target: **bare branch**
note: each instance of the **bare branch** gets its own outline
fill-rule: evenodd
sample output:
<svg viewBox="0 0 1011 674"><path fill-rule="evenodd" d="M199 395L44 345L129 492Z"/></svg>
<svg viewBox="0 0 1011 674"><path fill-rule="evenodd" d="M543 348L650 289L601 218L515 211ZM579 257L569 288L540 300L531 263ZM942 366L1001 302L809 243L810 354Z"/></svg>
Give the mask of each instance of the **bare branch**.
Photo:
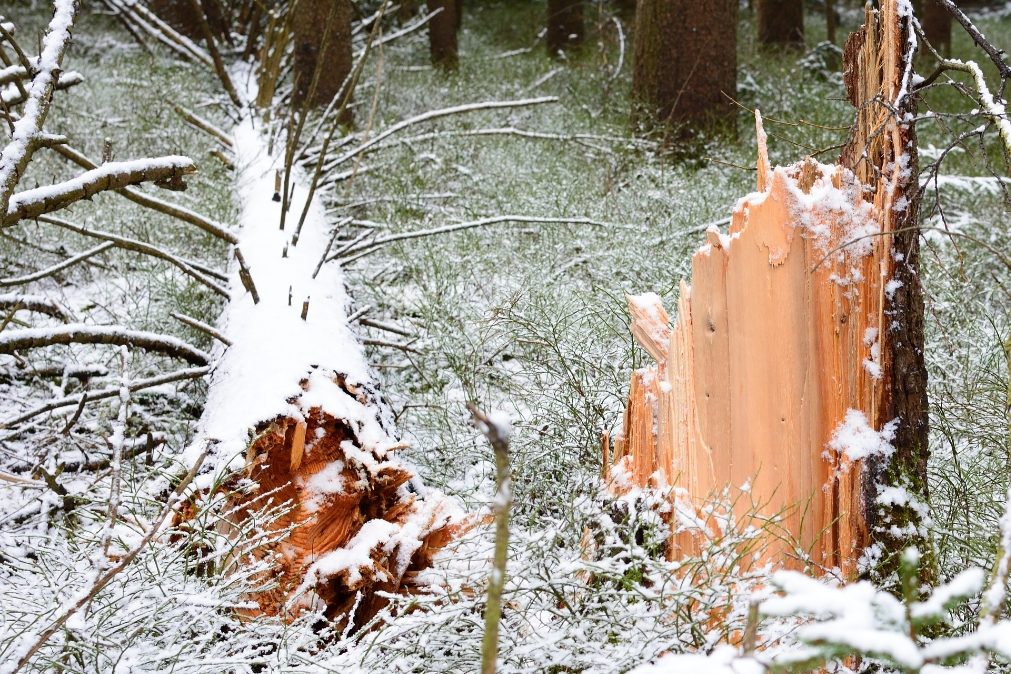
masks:
<svg viewBox="0 0 1011 674"><path fill-rule="evenodd" d="M117 396L121 393L119 386L95 391L89 391L81 394L54 399L42 405L10 418L0 421L0 429L10 428L25 421L40 415L60 408L80 405L84 397L90 402ZM195 367L143 379L134 380L129 383L130 392L134 392L170 383L200 378L210 373L210 367Z"/></svg>
<svg viewBox="0 0 1011 674"><path fill-rule="evenodd" d="M202 5L200 0L190 0L191 9L196 17L204 37L207 48L211 56L214 69L233 104L238 108L243 108L243 102L237 92L225 67Z"/></svg>
<svg viewBox="0 0 1011 674"><path fill-rule="evenodd" d="M182 359L194 365L207 365L212 361L209 355L177 338L150 332L131 330L110 326L98 326L82 324L70 324L53 328L34 328L8 331L0 334L0 354L10 354L19 350L59 345L81 344L127 345L132 347L161 353Z"/></svg>
<svg viewBox="0 0 1011 674"><path fill-rule="evenodd" d="M138 204L193 225L214 236L233 244L238 243L238 238L222 225L188 209L184 206L166 201L143 193L131 187L127 187L116 191L122 196ZM56 152L85 169L90 170L97 169L98 165L83 154L69 146L61 145L51 148Z"/></svg>
<svg viewBox="0 0 1011 674"><path fill-rule="evenodd" d="M343 251L339 254L332 255L329 260L340 258L355 259L371 252L375 249L388 243L465 230L497 224L510 223L591 225L601 227L618 227L623 228L628 226L598 221L583 217L562 218L554 217L540 217L516 215L503 215L427 229L383 236Z"/></svg>
<svg viewBox="0 0 1011 674"><path fill-rule="evenodd" d="M138 240L88 228L54 216L46 215L38 217L39 221L55 225L85 236L112 242L119 248L146 255L169 262L185 273L221 296L228 297L227 289L208 277L212 271L198 263L182 258L152 245ZM224 280L223 275L215 271L214 276L220 280Z"/></svg>
<svg viewBox="0 0 1011 674"><path fill-rule="evenodd" d="M59 73L55 86L55 90L62 91L70 88L84 82L84 78L81 73L74 71L70 71L65 73ZM11 106L19 105L27 100L26 92L17 91L7 92L0 96L4 105Z"/></svg>
<svg viewBox="0 0 1011 674"><path fill-rule="evenodd" d="M192 317L173 311L170 315L177 320L188 326L203 332L227 346L231 346L232 342L220 332L211 326Z"/></svg>
<svg viewBox="0 0 1011 674"><path fill-rule="evenodd" d="M107 242L81 253L68 258L52 266L24 276L0 279L0 287L9 286L24 285L52 275L64 269L71 267L109 249L115 245L111 242Z"/></svg>
<svg viewBox="0 0 1011 674"><path fill-rule="evenodd" d="M233 149L232 140L230 136L215 126L210 122L180 105L175 105L173 109L181 118L195 127L207 133L229 150Z"/></svg>
<svg viewBox="0 0 1011 674"><path fill-rule="evenodd" d="M196 172L196 167L190 158L179 156L170 156L160 158L108 163L65 182L21 192L14 195L9 201L2 225L9 226L23 219L30 219L56 210L60 210L78 201L90 198L99 192L118 189L146 182L152 182L160 186L175 188L182 184L182 176Z"/></svg>
<svg viewBox="0 0 1011 674"><path fill-rule="evenodd" d="M70 1L57 3L46 34L44 38L37 71L28 90L29 100L26 105L26 113L15 123L11 141L0 153L0 214L6 214L14 192L36 148L35 137L41 132L48 113L64 54L70 38L70 30L77 12L77 2Z"/></svg>
<svg viewBox="0 0 1011 674"><path fill-rule="evenodd" d="M8 310L12 308L16 310L24 310L46 315L65 321L70 321L71 317L67 311L51 300L42 296L16 293L0 294L0 309Z"/></svg>
<svg viewBox="0 0 1011 674"><path fill-rule="evenodd" d="M951 0L933 0L939 5L946 9L951 16L961 25L972 38L976 45L985 52L997 68L1002 79L1011 79L1011 67L1006 60L1006 53L997 47L984 36L961 9Z"/></svg>

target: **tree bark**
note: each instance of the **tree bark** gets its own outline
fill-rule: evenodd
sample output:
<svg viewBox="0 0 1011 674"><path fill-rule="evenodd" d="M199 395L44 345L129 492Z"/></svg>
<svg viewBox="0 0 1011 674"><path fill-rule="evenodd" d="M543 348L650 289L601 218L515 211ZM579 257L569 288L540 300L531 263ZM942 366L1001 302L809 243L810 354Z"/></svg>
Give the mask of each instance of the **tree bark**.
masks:
<svg viewBox="0 0 1011 674"><path fill-rule="evenodd" d="M583 42L585 35L582 0L548 0L547 7L547 49L550 56L557 56L561 52L579 45Z"/></svg>
<svg viewBox="0 0 1011 674"><path fill-rule="evenodd" d="M458 6L457 0L426 0L429 13L441 9L431 20L429 24L430 56L433 66L444 69L451 70L456 68L458 64L457 33L459 22L457 14Z"/></svg>
<svg viewBox="0 0 1011 674"><path fill-rule="evenodd" d="M924 303L919 274L919 216L918 162L915 127L900 121L916 117L917 99L908 92L897 101L898 92L909 87L902 79L907 71L907 45L913 29L908 18L898 15L894 0L887 0L887 10L867 11L863 28L848 37L844 53L846 95L857 110L857 122L840 160L866 184L875 185L874 201L886 203L892 240L891 290L884 308L888 329L881 356L889 365L883 387L884 419L897 419L893 457L870 464L864 478L864 498L868 530L881 555L871 574L883 583L894 584L904 550L911 545L921 550L920 578L927 585L937 578L936 561L920 508L929 499L927 465L929 459L927 375L924 354ZM875 497L881 486L900 487L909 498L897 503L878 504ZM901 200L903 208L890 208ZM894 186L886 187L887 180L894 180Z"/></svg>
<svg viewBox="0 0 1011 674"><path fill-rule="evenodd" d="M350 0L300 0L292 21L295 45L294 64L295 87L294 98L296 105L305 104L312 106L326 106L338 93L350 73L352 65L351 25L352 17L352 4ZM348 108L343 121L350 122L351 114Z"/></svg>
<svg viewBox="0 0 1011 674"><path fill-rule="evenodd" d="M826 40L834 44L836 40L836 34L837 20L834 0L825 0L826 26Z"/></svg>
<svg viewBox="0 0 1011 674"><path fill-rule="evenodd" d="M804 43L803 0L756 0L756 18L758 42L765 45L784 45L802 47Z"/></svg>
<svg viewBox="0 0 1011 674"><path fill-rule="evenodd" d="M151 10L178 32L192 39L201 39L203 35L199 20L189 0L151 0L150 4ZM221 37L228 34L228 22L222 7L218 0L201 0L201 5L213 32L216 37Z"/></svg>
<svg viewBox="0 0 1011 674"><path fill-rule="evenodd" d="M732 124L736 113L728 96L734 96L736 91L736 38L737 4L736 0L715 0L705 4L684 0L640 0L636 12L634 48L633 97L638 107L633 119L641 126L650 126L654 121L697 125Z"/></svg>

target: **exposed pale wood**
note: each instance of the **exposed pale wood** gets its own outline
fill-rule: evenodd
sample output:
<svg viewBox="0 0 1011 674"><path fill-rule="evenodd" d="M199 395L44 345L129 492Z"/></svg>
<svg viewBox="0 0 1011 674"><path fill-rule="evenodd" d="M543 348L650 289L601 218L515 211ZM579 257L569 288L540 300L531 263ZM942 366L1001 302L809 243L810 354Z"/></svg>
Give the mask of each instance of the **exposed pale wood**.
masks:
<svg viewBox="0 0 1011 674"><path fill-rule="evenodd" d="M252 522L256 526L251 534L259 537L291 530L287 537L249 552L255 559L277 559L265 589L251 597L258 607L243 612L250 617L268 615L290 620L309 610L322 610L327 617L353 629L366 625L388 602L382 593L411 592L417 571L429 567L433 555L473 523L462 522L455 509L439 496L423 498L406 487L415 476L394 454L404 443L383 447L362 447L347 421L312 406L301 418L285 417L263 424L246 452L246 470L224 487L230 503L230 526L236 534ZM370 563L332 572L316 565L330 553L345 554L341 551L356 545L355 536L368 526L391 530L367 550ZM370 392L347 385L339 376L335 382L347 396L370 409L376 404ZM288 505L280 516L264 524L260 511L268 502ZM187 509L181 510L179 519L193 516ZM291 405L302 408L298 398Z"/></svg>
<svg viewBox="0 0 1011 674"><path fill-rule="evenodd" d="M870 540L865 466L827 449L849 409L861 411L875 430L891 420L888 295L885 288L895 271L892 232L899 229L894 205L906 196L905 156L910 139L891 107L878 101L898 101L906 84L906 44L896 0L883 0L881 11L867 9L867 27L847 43L847 85L859 119L841 165L824 165L808 159L786 167L771 168L760 114L756 114L758 146L757 191L736 204L727 235L710 229L700 250L693 255L691 286L682 281L673 328L655 294L630 298L631 330L636 340L657 362L633 372L622 432L616 441L614 462L627 472L627 482L644 487L665 485L680 506L700 509L728 486L739 526L761 526L772 517L778 530L765 541L764 560L799 569L795 549L805 550L816 564L855 576L857 559ZM708 532L681 532L672 537L668 553L675 557L697 552ZM733 498L742 489L750 492L747 498Z"/></svg>

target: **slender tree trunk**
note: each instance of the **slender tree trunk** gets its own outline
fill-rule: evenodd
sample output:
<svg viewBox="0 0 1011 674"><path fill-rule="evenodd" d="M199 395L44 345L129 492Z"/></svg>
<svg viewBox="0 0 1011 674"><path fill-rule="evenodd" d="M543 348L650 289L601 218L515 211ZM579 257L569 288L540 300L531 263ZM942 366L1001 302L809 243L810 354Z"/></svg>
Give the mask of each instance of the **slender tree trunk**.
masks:
<svg viewBox="0 0 1011 674"><path fill-rule="evenodd" d="M458 22L457 13L458 4L456 0L426 0L429 13L441 9L439 13L432 18L429 24L430 49L432 64L437 67L450 70L456 68L458 64L457 33Z"/></svg>
<svg viewBox="0 0 1011 674"><path fill-rule="evenodd" d="M654 121L704 125L733 123L736 112L728 96L734 96L736 91L736 42L737 0L713 0L704 4L688 0L639 0L636 15L634 45L633 97L637 106L635 121L641 126L650 126Z"/></svg>
<svg viewBox="0 0 1011 674"><path fill-rule="evenodd" d="M293 17L292 23L294 32L295 52L294 56L295 98L296 106L305 103L314 106L327 105L337 94L351 70L352 62L351 28L352 12L352 0L301 0ZM350 112L348 112L346 121L350 121Z"/></svg>
<svg viewBox="0 0 1011 674"><path fill-rule="evenodd" d="M582 0L548 0L547 7L547 47L549 55L554 56L567 49L580 45L584 41L585 31Z"/></svg>
<svg viewBox="0 0 1011 674"><path fill-rule="evenodd" d="M942 5L934 0L924 0L917 9L919 10L919 19L926 38L934 48L946 56L950 55L952 34L952 17Z"/></svg>
<svg viewBox="0 0 1011 674"><path fill-rule="evenodd" d="M403 0L399 3L399 7L397 15L398 20L402 23L405 23L411 19L416 14L416 5L415 0Z"/></svg>
<svg viewBox="0 0 1011 674"><path fill-rule="evenodd" d="M756 20L758 41L762 44L801 46L804 44L803 0L756 0Z"/></svg>
<svg viewBox="0 0 1011 674"><path fill-rule="evenodd" d="M150 5L152 10L175 30L188 37L195 39L203 39L199 18L195 13L189 0L151 0ZM218 0L201 0L201 4L213 33L217 37L225 36L228 32L226 16Z"/></svg>
<svg viewBox="0 0 1011 674"><path fill-rule="evenodd" d="M616 7L619 14L623 16L630 17L634 16L636 8L636 0L614 0L614 4Z"/></svg>
<svg viewBox="0 0 1011 674"><path fill-rule="evenodd" d="M826 37L828 41L834 44L836 40L836 29L837 25L835 5L834 0L825 0L826 22Z"/></svg>

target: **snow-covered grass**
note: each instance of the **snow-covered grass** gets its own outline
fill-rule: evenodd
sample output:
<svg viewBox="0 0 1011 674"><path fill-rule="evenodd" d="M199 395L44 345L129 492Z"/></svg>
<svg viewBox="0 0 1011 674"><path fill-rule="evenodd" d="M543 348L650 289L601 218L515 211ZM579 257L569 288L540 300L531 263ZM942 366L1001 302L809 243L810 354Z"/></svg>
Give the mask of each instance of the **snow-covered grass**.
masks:
<svg viewBox="0 0 1011 674"><path fill-rule="evenodd" d="M513 421L513 527L503 619L502 672L626 671L667 651L707 651L747 622L748 592L757 575L727 563L719 577L698 578L702 564L681 568L662 560L663 525L648 506L649 494L616 502L599 493L599 433L618 427L630 369L643 359L628 333L624 294L656 291L670 307L705 225L727 216L734 200L752 189L755 140L749 112L741 110L737 139L708 143L695 162L676 163L629 140L450 136L486 127L625 138L630 46L618 78L616 33L606 16L598 21L604 44L593 39L567 63L549 61L536 37L541 5L505 1L468 4L458 74L429 70L424 33L384 46L382 79L376 91L375 56L356 95L358 125L365 126L376 94L376 129L427 110L462 103L553 95L559 103L450 117L415 130L446 133L369 154L356 177L325 189L335 219L345 216L392 234L504 214L588 218L613 225L505 224L393 243L351 264L345 272L355 301L369 319L397 325L414 337L362 326L365 339L409 344L412 350L369 345L369 355L425 480L480 510L495 496L491 449L468 420L466 401L504 411ZM323 648L310 631L311 617L288 627L266 620L242 622L231 612L250 577L220 577L202 553L220 544L213 517L198 517L181 545L154 546L57 639L37 669L61 663L74 672L123 670L250 671L257 667L290 671L474 671L478 662L491 531L480 527L448 551L429 574L442 593L395 599L396 620L360 639L338 636ZM928 212L928 224L961 234L926 233L924 259L933 414L932 519L945 579L993 560L1008 481L1007 365L999 345L1008 336L1011 273L988 248L1010 251L1007 202L993 183L960 176L987 176L981 154L999 158L990 147L947 154L940 189L946 222ZM0 472L39 464L49 476L66 466L60 480L79 501L72 504L38 485L0 485L0 592L4 596L0 648L8 647L88 583L112 486L109 446L119 409L98 405L63 434L73 409L17 435L0 429ZM67 60L87 81L58 98L49 126L97 160L108 137L117 159L180 153L197 159L201 170L178 200L226 225L236 221L231 174L206 152L213 144L175 116L167 102L180 103L226 126L222 110L208 102L218 87L207 71L137 50L112 20L85 7ZM213 323L220 300L166 265L117 250L30 291L58 292L79 320L171 333L207 350L210 338L170 319L173 310ZM850 118L837 81L799 66L794 55L760 53L741 24L739 101L763 109L773 163L786 163L841 142ZM192 383L135 394L127 424L120 535L127 548L158 510L150 496L166 489L203 403L201 387ZM221 264L225 247L199 231L104 194L67 215L84 224L165 245L191 258ZM14 276L52 263L57 258L32 246L83 251L94 243L45 225L23 224L0 237L0 276ZM79 391L74 379L28 378L15 362L0 360L2 417L54 395ZM116 386L124 374L112 350L75 349L73 363L107 370L94 387ZM921 145L941 148L960 127L922 125ZM64 162L46 157L31 167L39 177L75 175ZM21 3L11 10L26 32L49 18ZM927 101L932 109L962 109L967 102L947 92ZM152 361L135 356L127 376L136 379L156 370ZM993 36L1011 25L1005 15L980 24ZM968 54L968 40L956 30L955 55ZM808 42L816 41L822 23L812 14ZM975 604L958 613L968 621Z"/></svg>

